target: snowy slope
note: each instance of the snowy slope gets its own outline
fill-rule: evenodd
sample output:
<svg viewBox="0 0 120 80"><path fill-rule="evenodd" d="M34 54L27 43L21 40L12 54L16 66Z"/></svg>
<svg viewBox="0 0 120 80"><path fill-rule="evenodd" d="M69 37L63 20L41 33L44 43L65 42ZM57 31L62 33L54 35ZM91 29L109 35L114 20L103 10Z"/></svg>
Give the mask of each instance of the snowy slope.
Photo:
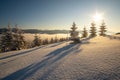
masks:
<svg viewBox="0 0 120 80"><path fill-rule="evenodd" d="M31 49L18 51L14 51L0 54L0 79L5 80L120 80L120 40L111 39L113 40L103 37L95 37L95 38L83 40L82 43L78 44L68 44L71 42L66 42L51 44L46 46L36 47Z"/></svg>

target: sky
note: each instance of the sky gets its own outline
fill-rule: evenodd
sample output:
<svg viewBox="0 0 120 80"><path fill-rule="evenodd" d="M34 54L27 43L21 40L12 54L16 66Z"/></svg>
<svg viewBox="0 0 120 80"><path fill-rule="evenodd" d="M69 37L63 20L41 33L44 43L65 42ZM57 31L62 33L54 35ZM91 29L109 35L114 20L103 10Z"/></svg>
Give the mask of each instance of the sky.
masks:
<svg viewBox="0 0 120 80"><path fill-rule="evenodd" d="M8 23L9 24L14 27L15 24L18 24L21 28L26 29L47 29L51 30L52 29L69 30L72 25L73 22L75 22L79 30L82 30L85 25L87 29L89 29L93 20L93 16L94 16L96 12L103 14L103 17L106 24L106 26L109 31L116 32L120 32L120 8L120 0L0 0L0 27L7 27ZM96 24L97 29L100 25L100 23L96 23Z"/></svg>

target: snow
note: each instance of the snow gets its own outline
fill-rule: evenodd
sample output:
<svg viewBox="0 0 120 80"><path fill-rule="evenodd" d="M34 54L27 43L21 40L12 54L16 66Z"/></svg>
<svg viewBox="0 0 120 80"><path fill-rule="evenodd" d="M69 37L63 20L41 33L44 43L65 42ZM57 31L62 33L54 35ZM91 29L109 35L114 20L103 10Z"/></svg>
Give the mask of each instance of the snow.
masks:
<svg viewBox="0 0 120 80"><path fill-rule="evenodd" d="M16 51L14 51L3 53L0 54L0 79L3 80L120 80L120 40L105 38L107 37L98 37L100 36L90 39L86 39L82 40L82 43L76 44L70 44L70 42L69 41L52 44L44 46L36 47L31 49Z"/></svg>
<svg viewBox="0 0 120 80"><path fill-rule="evenodd" d="M53 38L57 37L58 39L61 38L65 38L69 35L65 34L37 34L37 36L44 40L44 39L48 38L49 41L51 38ZM25 37L26 41L29 41L30 42L34 40L34 38L35 34L26 33L22 35Z"/></svg>

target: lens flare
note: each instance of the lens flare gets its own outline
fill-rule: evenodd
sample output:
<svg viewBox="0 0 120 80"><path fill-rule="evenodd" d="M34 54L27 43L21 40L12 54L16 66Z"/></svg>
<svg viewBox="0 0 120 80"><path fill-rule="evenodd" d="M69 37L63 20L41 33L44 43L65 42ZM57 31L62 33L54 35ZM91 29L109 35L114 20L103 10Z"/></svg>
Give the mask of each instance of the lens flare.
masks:
<svg viewBox="0 0 120 80"><path fill-rule="evenodd" d="M101 13L95 12L97 13L93 16L93 20L96 22L101 22L99 21L103 20L103 13Z"/></svg>

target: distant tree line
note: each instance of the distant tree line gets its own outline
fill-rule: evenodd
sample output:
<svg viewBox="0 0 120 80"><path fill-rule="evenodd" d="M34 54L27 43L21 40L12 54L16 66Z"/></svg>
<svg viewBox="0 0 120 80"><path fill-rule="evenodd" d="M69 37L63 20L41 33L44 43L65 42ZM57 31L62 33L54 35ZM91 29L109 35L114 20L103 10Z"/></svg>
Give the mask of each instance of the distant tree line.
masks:
<svg viewBox="0 0 120 80"><path fill-rule="evenodd" d="M49 41L48 39L49 38L47 38L43 40L39 37L38 38L37 34L35 34L33 42L31 46L33 47L38 46L50 44L54 43L61 42L68 40L68 38L62 38L58 39L57 37L53 38L52 37Z"/></svg>
<svg viewBox="0 0 120 80"><path fill-rule="evenodd" d="M31 33L38 34L36 33L45 34L43 33L50 34L56 34L61 33L66 34L70 31L66 30L44 30L32 29L23 29L21 30L25 33ZM0 28L0 33L1 35L4 31L5 33L6 28ZM12 28L12 32L15 32L15 28Z"/></svg>
<svg viewBox="0 0 120 80"><path fill-rule="evenodd" d="M116 34L116 35L120 35L120 32L119 32L117 33Z"/></svg>

